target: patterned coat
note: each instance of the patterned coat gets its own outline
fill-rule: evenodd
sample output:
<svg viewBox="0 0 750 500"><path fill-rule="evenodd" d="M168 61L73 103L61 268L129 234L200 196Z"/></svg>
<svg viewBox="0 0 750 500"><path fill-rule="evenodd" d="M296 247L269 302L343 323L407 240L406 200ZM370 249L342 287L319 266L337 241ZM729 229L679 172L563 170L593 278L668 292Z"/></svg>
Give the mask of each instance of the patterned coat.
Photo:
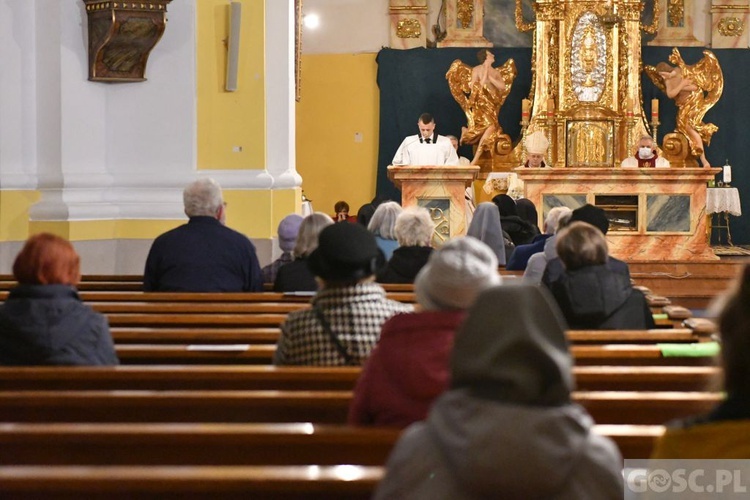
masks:
<svg viewBox="0 0 750 500"><path fill-rule="evenodd" d="M331 329L352 358L354 364L362 364L369 356L372 349L379 339L381 325L393 315L413 311L413 306L386 299L386 293L380 285L370 282L347 287L323 289L312 300L312 306L323 311L324 318L329 322ZM307 365L330 366L346 365L347 362L323 327L313 309L291 312L282 326L282 333L277 345L274 361L276 365Z"/></svg>

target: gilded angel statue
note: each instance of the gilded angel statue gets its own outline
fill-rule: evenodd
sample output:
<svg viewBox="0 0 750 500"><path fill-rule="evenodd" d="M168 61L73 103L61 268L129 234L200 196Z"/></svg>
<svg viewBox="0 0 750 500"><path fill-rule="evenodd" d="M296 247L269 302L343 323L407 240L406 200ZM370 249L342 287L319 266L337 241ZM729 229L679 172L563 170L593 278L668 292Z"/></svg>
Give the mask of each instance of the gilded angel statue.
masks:
<svg viewBox="0 0 750 500"><path fill-rule="evenodd" d="M671 65L663 61L655 66L646 66L644 69L652 82L674 100L678 108L676 123L677 130L687 137L692 155L698 157L703 167L710 167L705 155L704 144L708 145L712 136L719 128L712 123L703 123L703 116L719 99L723 91L724 82L723 74L716 56L711 51L703 50L704 57L694 65L687 65L682 58L678 49L674 47L669 58Z"/></svg>
<svg viewBox="0 0 750 500"><path fill-rule="evenodd" d="M471 163L475 165L484 151L488 150L493 157L497 140L502 131L498 121L498 114L510 91L511 84L518 73L513 59L509 59L501 67L492 67L496 57L489 50L483 49L478 52L479 65L472 68L459 60L455 60L451 65L446 75L452 95L464 111L467 119L467 126L462 128L460 144L478 144L475 155Z"/></svg>

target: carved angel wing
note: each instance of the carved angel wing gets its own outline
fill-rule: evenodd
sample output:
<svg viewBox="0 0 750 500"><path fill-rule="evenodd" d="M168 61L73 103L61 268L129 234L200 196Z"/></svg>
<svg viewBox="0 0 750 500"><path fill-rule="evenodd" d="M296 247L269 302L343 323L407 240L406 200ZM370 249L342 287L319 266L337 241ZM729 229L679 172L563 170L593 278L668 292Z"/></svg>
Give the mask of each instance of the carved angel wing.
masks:
<svg viewBox="0 0 750 500"><path fill-rule="evenodd" d="M704 99L708 109L716 103L723 92L724 80L722 71L717 58L711 51L703 50L704 57L699 62L690 67L693 80L696 85L707 94Z"/></svg>
<svg viewBox="0 0 750 500"><path fill-rule="evenodd" d="M644 71L652 82L653 82L656 87L666 94L666 86L663 77L659 73L654 66L648 65L644 67Z"/></svg>
<svg viewBox="0 0 750 500"><path fill-rule="evenodd" d="M470 87L472 68L461 61L457 59L451 65L446 75L451 93L458 104L465 112L468 105L468 96L471 91Z"/></svg>
<svg viewBox="0 0 750 500"><path fill-rule="evenodd" d="M512 83L517 75L517 70L513 58L509 59L502 65L497 68L501 75L504 82L506 86L506 89L510 89Z"/></svg>

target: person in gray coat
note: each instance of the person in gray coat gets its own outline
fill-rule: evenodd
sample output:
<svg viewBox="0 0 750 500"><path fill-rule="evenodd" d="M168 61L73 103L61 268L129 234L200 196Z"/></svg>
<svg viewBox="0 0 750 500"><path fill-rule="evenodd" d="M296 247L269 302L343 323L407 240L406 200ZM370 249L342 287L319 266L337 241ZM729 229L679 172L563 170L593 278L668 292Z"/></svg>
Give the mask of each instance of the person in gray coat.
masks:
<svg viewBox="0 0 750 500"><path fill-rule="evenodd" d="M450 389L437 400L425 421L411 425L398 441L387 463L387 471L375 494L375 499L480 499L489 498L528 499L621 499L623 494L621 455L613 441L592 431L594 423L587 411L570 399L573 388L572 363L560 312L545 290L532 284L492 287L481 294L456 336L451 362L452 376Z"/></svg>

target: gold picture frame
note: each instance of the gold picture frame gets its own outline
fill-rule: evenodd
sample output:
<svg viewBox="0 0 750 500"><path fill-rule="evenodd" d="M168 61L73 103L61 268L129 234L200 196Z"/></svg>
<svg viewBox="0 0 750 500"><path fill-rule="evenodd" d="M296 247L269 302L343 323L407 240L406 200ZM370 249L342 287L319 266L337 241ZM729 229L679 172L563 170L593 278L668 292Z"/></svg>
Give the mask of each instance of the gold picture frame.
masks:
<svg viewBox="0 0 750 500"><path fill-rule="evenodd" d="M302 34L303 20L302 16L303 0L295 0L295 64L294 68L295 74L295 98L298 103L301 98L301 66L302 44Z"/></svg>

